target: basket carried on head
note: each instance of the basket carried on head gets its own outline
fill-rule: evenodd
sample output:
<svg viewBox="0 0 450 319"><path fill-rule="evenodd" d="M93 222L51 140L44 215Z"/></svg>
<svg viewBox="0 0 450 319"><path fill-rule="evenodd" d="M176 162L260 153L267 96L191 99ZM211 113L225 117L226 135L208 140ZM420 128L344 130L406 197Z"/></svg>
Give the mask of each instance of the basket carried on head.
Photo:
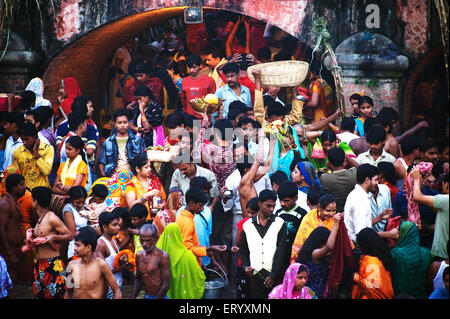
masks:
<svg viewBox="0 0 450 319"><path fill-rule="evenodd" d="M284 61L280 61L258 64L252 66L247 69L248 77L254 82L253 70L261 70L261 86L266 87L295 87L300 85L305 79L308 73L309 66L308 62L291 60Z"/></svg>

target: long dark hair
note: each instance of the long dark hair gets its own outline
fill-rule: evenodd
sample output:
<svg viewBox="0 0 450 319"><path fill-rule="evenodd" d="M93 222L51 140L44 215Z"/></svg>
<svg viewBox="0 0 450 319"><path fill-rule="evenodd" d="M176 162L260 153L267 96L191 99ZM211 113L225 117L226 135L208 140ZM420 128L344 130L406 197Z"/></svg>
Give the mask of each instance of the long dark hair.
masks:
<svg viewBox="0 0 450 319"><path fill-rule="evenodd" d="M331 232L325 227L318 227L313 231L305 241L296 259L296 262L304 264L312 259L312 254L314 250L320 248L327 243L328 238Z"/></svg>
<svg viewBox="0 0 450 319"><path fill-rule="evenodd" d="M374 229L367 227L359 232L356 237L358 245L361 249L363 254L372 256L378 258L383 264L387 271L391 271L393 268L393 260L388 247L384 240L377 233Z"/></svg>
<svg viewBox="0 0 450 319"><path fill-rule="evenodd" d="M80 151L79 155L81 155L82 159L86 164L88 163L84 152L84 147L85 145L81 137L80 137L76 135L74 136L72 136L67 139L66 143L70 144L71 146Z"/></svg>
<svg viewBox="0 0 450 319"><path fill-rule="evenodd" d="M136 168L138 168L140 169L147 164L148 161L147 154L141 154L143 155L139 155L133 158L128 161L133 175L137 176L137 172Z"/></svg>

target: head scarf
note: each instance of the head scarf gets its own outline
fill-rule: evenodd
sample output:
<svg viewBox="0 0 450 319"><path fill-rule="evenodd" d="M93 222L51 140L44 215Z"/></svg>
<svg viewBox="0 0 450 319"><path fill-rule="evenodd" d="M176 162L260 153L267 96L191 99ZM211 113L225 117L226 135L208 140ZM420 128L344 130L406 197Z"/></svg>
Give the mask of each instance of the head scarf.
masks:
<svg viewBox="0 0 450 319"><path fill-rule="evenodd" d="M44 84L42 80L38 77L36 77L31 80L25 89L34 92L36 96L35 106L31 109L35 109L40 106L47 106L51 107L52 106L50 101L48 100L43 98L44 90Z"/></svg>
<svg viewBox="0 0 450 319"><path fill-rule="evenodd" d="M419 299L423 299L427 297L425 287L425 283L428 269L432 262L433 258L428 248L420 247L419 231L415 223L408 221L404 221L399 228L399 239L396 247L391 250L394 263L394 270L392 276L393 286L395 295L406 294L411 295Z"/></svg>
<svg viewBox="0 0 450 319"><path fill-rule="evenodd" d="M273 157L272 164L269 174L270 175L279 170L285 172L289 180L291 180L291 172L290 167L294 158L294 152L292 149L282 158L280 158L280 151L281 145L279 137L275 146ZM302 159L305 159L305 155L300 143L296 130L292 126L287 126L292 133L291 137L292 136L297 147L297 151L299 151Z"/></svg>
<svg viewBox="0 0 450 319"><path fill-rule="evenodd" d="M316 184L319 186L321 186L318 176L314 167L310 162L306 161L302 161L297 164L298 167L304 177L306 181L310 187Z"/></svg>
<svg viewBox="0 0 450 319"><path fill-rule="evenodd" d="M171 276L170 283L170 287L168 293L167 293L170 299L198 299L202 298L205 285L205 275L198 263L194 254L183 245L181 233L179 226L175 223L170 223L165 228L157 243L156 247L168 253L170 260L170 272Z"/></svg>
<svg viewBox="0 0 450 319"><path fill-rule="evenodd" d="M304 265L300 263L292 263L288 268L285 273L284 279L282 284L275 287L269 295L269 299L294 299L292 295L299 269L303 265L305 268L309 277L309 272L308 268ZM295 297L295 299L313 299L314 294L308 287L304 286L301 290L298 296Z"/></svg>
<svg viewBox="0 0 450 319"><path fill-rule="evenodd" d="M413 197L414 183L414 179L410 172L406 178L405 188L406 192L406 197L408 201L408 220L416 223L417 227L421 230L421 223L419 207L419 203L414 200ZM433 164L429 162L421 162L417 165L422 176L426 176L432 173Z"/></svg>
<svg viewBox="0 0 450 319"><path fill-rule="evenodd" d="M61 107L64 112L66 116L70 113L73 101L77 96L82 95L82 93L78 83L76 79L72 77L69 77L62 80L62 84L67 95L67 98L61 103Z"/></svg>

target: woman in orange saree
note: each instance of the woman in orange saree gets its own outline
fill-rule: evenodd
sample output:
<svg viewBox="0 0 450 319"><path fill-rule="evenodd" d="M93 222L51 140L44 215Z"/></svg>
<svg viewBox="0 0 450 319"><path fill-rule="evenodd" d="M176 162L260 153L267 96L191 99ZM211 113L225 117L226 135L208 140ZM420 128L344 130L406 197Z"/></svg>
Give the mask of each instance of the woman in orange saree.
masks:
<svg viewBox="0 0 450 319"><path fill-rule="evenodd" d="M359 262L359 272L354 274L354 280L355 284L352 293L352 299L393 299L394 295L390 273L393 269L393 261L388 248L383 239L378 235L374 229L370 228L365 228L357 234L357 243L362 251L362 255Z"/></svg>

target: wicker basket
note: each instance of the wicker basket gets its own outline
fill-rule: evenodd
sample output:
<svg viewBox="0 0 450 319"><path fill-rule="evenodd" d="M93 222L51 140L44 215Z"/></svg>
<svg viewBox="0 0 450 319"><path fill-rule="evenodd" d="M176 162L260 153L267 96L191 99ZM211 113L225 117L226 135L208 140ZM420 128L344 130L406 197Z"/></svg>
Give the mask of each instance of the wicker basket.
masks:
<svg viewBox="0 0 450 319"><path fill-rule="evenodd" d="M290 60L288 61L283 61L264 63L251 66L247 70L248 76L254 83L255 81L252 71L255 70L261 70L261 86L266 87L295 87L300 85L305 79L308 73L309 65L307 62L301 61Z"/></svg>

